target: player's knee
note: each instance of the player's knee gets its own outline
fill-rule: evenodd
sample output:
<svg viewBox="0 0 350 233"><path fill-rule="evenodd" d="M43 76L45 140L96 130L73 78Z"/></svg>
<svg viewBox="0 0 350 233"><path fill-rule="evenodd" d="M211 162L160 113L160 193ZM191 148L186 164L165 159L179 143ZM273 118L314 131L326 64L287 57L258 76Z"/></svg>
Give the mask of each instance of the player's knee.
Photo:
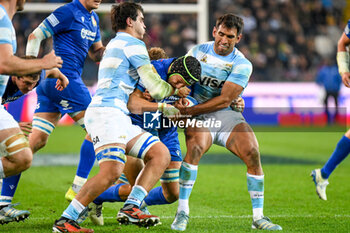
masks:
<svg viewBox="0 0 350 233"><path fill-rule="evenodd" d="M250 146L252 147L247 148L245 157L247 158L247 165L250 167L259 167L260 165L260 155L258 147L254 146Z"/></svg>
<svg viewBox="0 0 350 233"><path fill-rule="evenodd" d="M166 200L170 203L176 202L179 198L179 191L177 190L173 190L169 193L165 194L165 196Z"/></svg>
<svg viewBox="0 0 350 233"><path fill-rule="evenodd" d="M198 144L192 144L188 151L191 153L188 153L190 156L192 160L196 160L196 161L200 159L204 152L204 147L202 145Z"/></svg>
<svg viewBox="0 0 350 233"><path fill-rule="evenodd" d="M23 150L21 153L21 160L19 160L19 169L21 172L27 170L29 168L30 168L32 162L33 156L31 150L27 149L28 150Z"/></svg>

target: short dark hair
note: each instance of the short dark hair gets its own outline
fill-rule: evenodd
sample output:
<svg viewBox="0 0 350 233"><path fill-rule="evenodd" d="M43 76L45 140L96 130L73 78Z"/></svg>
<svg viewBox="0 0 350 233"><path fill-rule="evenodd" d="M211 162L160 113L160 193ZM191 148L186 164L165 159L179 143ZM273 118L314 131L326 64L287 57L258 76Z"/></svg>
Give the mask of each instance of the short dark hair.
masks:
<svg viewBox="0 0 350 233"><path fill-rule="evenodd" d="M143 15L144 12L142 7L140 4L129 2L123 2L117 5L112 5L111 14L112 29L116 32L117 32L121 29L126 29L127 25L126 21L129 17L133 20L135 21L138 15L139 10Z"/></svg>
<svg viewBox="0 0 350 233"><path fill-rule="evenodd" d="M227 13L229 14L225 14L218 18L216 22L216 28L217 28L221 25L225 26L227 28L236 28L237 30L237 35L239 35L242 33L244 25L243 19L240 17L231 13Z"/></svg>
<svg viewBox="0 0 350 233"><path fill-rule="evenodd" d="M200 78L201 74L201 65L200 63L195 57L191 56L183 56L174 60L171 65L168 74L169 77L176 74L181 76L188 85L192 85L196 83Z"/></svg>
<svg viewBox="0 0 350 233"><path fill-rule="evenodd" d="M41 74L42 70L39 71L35 73L25 75L19 76L17 77L20 78L25 77L29 77L33 78L33 80L39 79L39 78ZM21 56L22 59L26 59L27 60L32 59L36 59L36 57L34 56Z"/></svg>

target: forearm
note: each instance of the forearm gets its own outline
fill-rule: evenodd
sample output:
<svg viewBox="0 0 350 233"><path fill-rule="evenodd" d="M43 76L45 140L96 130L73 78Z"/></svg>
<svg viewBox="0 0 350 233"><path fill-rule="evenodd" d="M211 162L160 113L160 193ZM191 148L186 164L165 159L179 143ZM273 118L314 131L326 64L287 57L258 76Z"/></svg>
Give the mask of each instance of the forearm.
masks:
<svg viewBox="0 0 350 233"><path fill-rule="evenodd" d="M105 50L105 47L102 47L92 52L89 52L89 56L93 61L97 62L101 61L102 58Z"/></svg>
<svg viewBox="0 0 350 233"><path fill-rule="evenodd" d="M17 76L21 76L38 72L45 68L42 59L22 59L14 55L10 55L7 59L2 60L2 64L0 66L0 73L3 74L13 75Z"/></svg>
<svg viewBox="0 0 350 233"><path fill-rule="evenodd" d="M192 107L187 108L186 116L187 115L189 115L194 116L212 112L218 111L225 108L229 107L232 102L232 99L228 97L221 96L217 96L212 99L208 100L208 101L201 104L196 105Z"/></svg>
<svg viewBox="0 0 350 233"><path fill-rule="evenodd" d="M153 112L157 111L158 107L158 103L154 102L150 102L144 99L137 96L133 96L131 95L128 102L128 108L131 113L136 114L141 114L146 111Z"/></svg>
<svg viewBox="0 0 350 233"><path fill-rule="evenodd" d="M151 64L149 64L141 67L137 70L143 83L145 87L149 92L152 97L152 98L160 100L173 94L174 92L174 88L168 83L161 79L157 72L154 71Z"/></svg>

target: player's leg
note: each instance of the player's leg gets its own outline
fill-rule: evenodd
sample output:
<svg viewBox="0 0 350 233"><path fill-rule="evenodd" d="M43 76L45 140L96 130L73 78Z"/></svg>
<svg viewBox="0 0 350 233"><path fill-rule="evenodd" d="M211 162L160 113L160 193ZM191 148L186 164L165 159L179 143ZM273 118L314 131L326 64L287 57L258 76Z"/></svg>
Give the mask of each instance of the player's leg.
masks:
<svg viewBox="0 0 350 233"><path fill-rule="evenodd" d="M0 178L4 179L3 181L0 200L0 224L2 224L10 222L23 220L29 216L30 212L15 209L11 203L14 193L14 191L17 186L20 175L20 173L30 167L32 159L32 153L29 147L28 139L24 135L20 129L17 122L13 118L12 116L3 109L0 109L1 122L0 123L0 146L1 150L0 171ZM12 182L15 186L9 186ZM14 190L10 189L14 187Z"/></svg>
<svg viewBox="0 0 350 233"><path fill-rule="evenodd" d="M86 181L93 166L95 161L95 153L94 149L93 144L89 135L86 135L86 136L81 146L80 153L80 157L78 167L72 185L68 190L65 195L66 200L71 201L75 196L81 188ZM85 130L84 119L85 111L78 111L80 112L69 113L73 120L78 124Z"/></svg>
<svg viewBox="0 0 350 233"><path fill-rule="evenodd" d="M172 229L177 230L184 231L187 227L189 216L189 198L191 193L197 176L198 164L203 154L209 149L212 144L213 140L211 134L208 129L187 128L185 132L186 138L186 144L187 150L186 155L180 169L179 182L180 189L179 190L179 199L178 206L175 218L171 226Z"/></svg>
<svg viewBox="0 0 350 233"><path fill-rule="evenodd" d="M123 207L119 212L116 219L122 224L135 223L145 227L157 225L160 221L158 216L148 215L139 210L141 203L163 174L170 161L170 155L168 150L163 143L160 142L158 138L148 133L144 133L136 137L135 137L128 143L127 148L128 155L144 160L145 165L144 167L138 176L130 194ZM135 127L140 129L138 126L133 126Z"/></svg>
<svg viewBox="0 0 350 233"><path fill-rule="evenodd" d="M283 230L280 226L271 222L271 220L263 215L264 193L264 176L263 171L261 165L259 149L258 143L255 135L253 131L250 126L246 123L238 123L234 128L231 133L227 132L228 138L222 140L226 141L226 148L236 155L246 164L247 168L247 181L248 191L250 195L252 204L253 212L253 220L252 229L278 230ZM225 135L225 132L221 132L221 134Z"/></svg>
<svg viewBox="0 0 350 233"><path fill-rule="evenodd" d="M127 139L121 126L126 126L124 130L128 131L128 119L125 114L114 108L93 108L87 110L85 116L85 122L87 130L95 141L95 145L96 157L99 163L100 167L99 173L86 182L67 208L63 213L60 219L55 222L53 226L53 231L62 232L70 227L80 229L80 226L76 222L79 216L88 210L87 205L95 199L118 179L123 170L126 159L125 152L125 147ZM121 124L117 124L113 119L118 118Z"/></svg>
<svg viewBox="0 0 350 233"><path fill-rule="evenodd" d="M311 175L316 186L316 192L320 198L321 199L323 200L327 200L326 192L326 188L329 183L328 180L329 177L337 166L347 157L350 152L350 130L348 130L345 134L339 141L335 149L332 154L328 160L322 168L323 169L316 169L311 172Z"/></svg>

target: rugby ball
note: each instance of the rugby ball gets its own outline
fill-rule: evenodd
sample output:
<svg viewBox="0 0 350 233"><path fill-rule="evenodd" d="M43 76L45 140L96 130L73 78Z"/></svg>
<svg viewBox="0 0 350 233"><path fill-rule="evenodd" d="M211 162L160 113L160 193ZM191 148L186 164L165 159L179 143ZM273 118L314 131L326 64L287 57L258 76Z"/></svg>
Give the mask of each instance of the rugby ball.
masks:
<svg viewBox="0 0 350 233"><path fill-rule="evenodd" d="M198 104L198 101L194 98L190 96L189 96L185 98L184 105L187 107L191 107Z"/></svg>

